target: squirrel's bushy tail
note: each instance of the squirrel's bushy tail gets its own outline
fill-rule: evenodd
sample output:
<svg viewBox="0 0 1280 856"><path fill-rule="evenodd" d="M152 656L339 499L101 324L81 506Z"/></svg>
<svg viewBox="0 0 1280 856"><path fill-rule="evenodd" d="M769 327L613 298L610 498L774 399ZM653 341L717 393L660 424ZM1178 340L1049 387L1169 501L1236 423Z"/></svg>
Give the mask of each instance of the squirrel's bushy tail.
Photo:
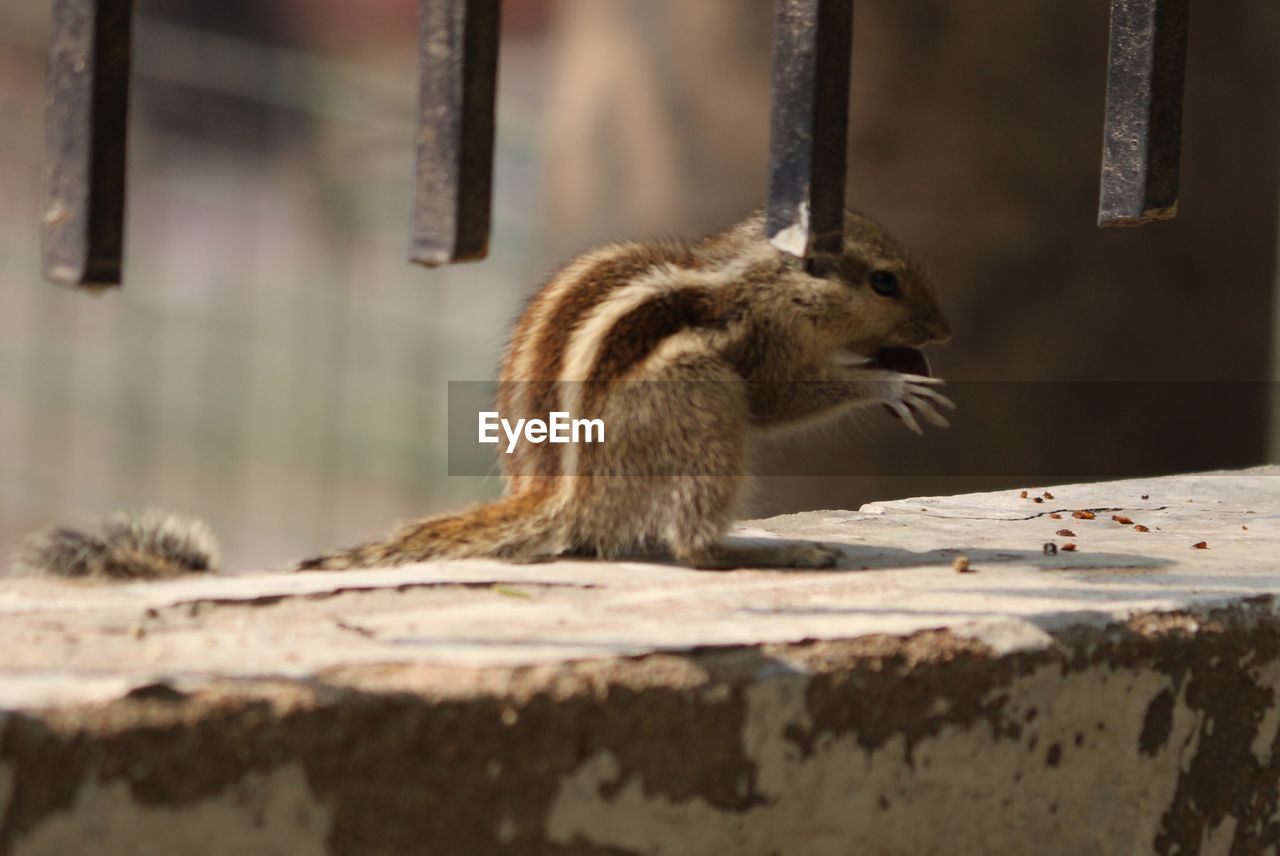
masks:
<svg viewBox="0 0 1280 856"><path fill-rule="evenodd" d="M204 522L174 516L163 512L150 510L138 515L117 514L85 528L57 527L38 531L24 539L14 557L13 568L19 574L49 575L74 578L121 580L169 578L187 574L217 571L220 554L215 540Z"/></svg>
<svg viewBox="0 0 1280 856"><path fill-rule="evenodd" d="M118 514L85 528L59 527L39 531L25 538L14 557L13 568L16 573L107 580L158 579L218 570L219 550L206 524L152 510L139 515ZM557 513L551 490L530 489L460 513L419 520L401 527L386 539L299 562L294 570L342 570L396 566L433 559L488 558L531 561L558 552Z"/></svg>
<svg viewBox="0 0 1280 856"><path fill-rule="evenodd" d="M561 546L556 527L557 511L550 493L535 489L513 494L459 513L424 519L404 525L385 539L305 560L295 568L300 571L315 570L332 571L395 566L436 559L487 558L528 561L556 554Z"/></svg>

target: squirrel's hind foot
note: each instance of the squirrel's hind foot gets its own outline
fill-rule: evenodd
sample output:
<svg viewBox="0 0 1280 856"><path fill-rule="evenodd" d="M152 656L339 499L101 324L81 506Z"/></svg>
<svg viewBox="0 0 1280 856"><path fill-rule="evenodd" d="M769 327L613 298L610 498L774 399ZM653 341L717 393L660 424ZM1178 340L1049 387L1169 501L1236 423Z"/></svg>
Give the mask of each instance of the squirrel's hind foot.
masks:
<svg viewBox="0 0 1280 856"><path fill-rule="evenodd" d="M676 552L677 561L699 570L724 570L781 568L804 569L822 569L835 567L843 554L841 550L812 542L777 545L743 545L716 543L700 549L682 550Z"/></svg>

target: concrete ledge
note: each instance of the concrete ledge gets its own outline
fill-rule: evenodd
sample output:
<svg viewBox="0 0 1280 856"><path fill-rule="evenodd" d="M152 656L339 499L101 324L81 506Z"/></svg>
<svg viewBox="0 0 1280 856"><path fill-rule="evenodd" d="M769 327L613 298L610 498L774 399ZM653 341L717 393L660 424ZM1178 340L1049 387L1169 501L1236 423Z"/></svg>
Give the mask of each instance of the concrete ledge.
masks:
<svg viewBox="0 0 1280 856"><path fill-rule="evenodd" d="M1280 469L1048 489L909 501L750 523L744 537L807 537L844 545L847 567L837 572L701 574L659 565L570 563L522 567L469 562L343 575L264 575L123 587L90 587L22 579L0 584L0 853L456 853L501 851L543 853L1252 853L1280 847L1280 622L1273 597L1280 574ZM958 551L968 555L974 574L952 570ZM1046 556L1046 541L1079 549ZM1146 524L1144 534L1111 515Z"/></svg>

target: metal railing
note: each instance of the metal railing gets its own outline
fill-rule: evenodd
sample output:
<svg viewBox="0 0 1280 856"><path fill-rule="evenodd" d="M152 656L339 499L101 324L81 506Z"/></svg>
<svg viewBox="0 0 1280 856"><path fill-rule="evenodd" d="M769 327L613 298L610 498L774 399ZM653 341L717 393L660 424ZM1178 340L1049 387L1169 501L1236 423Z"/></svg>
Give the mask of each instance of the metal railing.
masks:
<svg viewBox="0 0 1280 856"><path fill-rule="evenodd" d="M125 153L131 48L132 0L55 0L51 39L43 271L51 282L97 288L121 283L126 178ZM410 260L430 267L486 256L489 244L500 10L500 0L422 0L419 45L419 93ZM842 239L854 0L777 0L768 229L775 246L799 256L839 249ZM1138 225L1175 216L1177 208L1183 83L1185 74L1189 0L1112 0L1099 226Z"/></svg>

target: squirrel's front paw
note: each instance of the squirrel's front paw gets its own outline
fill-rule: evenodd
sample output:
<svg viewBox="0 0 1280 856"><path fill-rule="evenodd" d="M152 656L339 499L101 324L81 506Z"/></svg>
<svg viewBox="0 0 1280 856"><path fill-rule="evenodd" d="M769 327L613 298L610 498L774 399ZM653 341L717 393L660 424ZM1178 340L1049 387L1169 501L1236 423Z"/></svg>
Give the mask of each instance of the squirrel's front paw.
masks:
<svg viewBox="0 0 1280 856"><path fill-rule="evenodd" d="M890 413L900 419L908 429L918 434L924 434L915 416L922 417L933 425L943 428L949 427L949 421L939 412L939 408L955 409L957 405L935 388L945 383L940 379L926 376L891 372L892 377L881 380L885 391L882 399Z"/></svg>

